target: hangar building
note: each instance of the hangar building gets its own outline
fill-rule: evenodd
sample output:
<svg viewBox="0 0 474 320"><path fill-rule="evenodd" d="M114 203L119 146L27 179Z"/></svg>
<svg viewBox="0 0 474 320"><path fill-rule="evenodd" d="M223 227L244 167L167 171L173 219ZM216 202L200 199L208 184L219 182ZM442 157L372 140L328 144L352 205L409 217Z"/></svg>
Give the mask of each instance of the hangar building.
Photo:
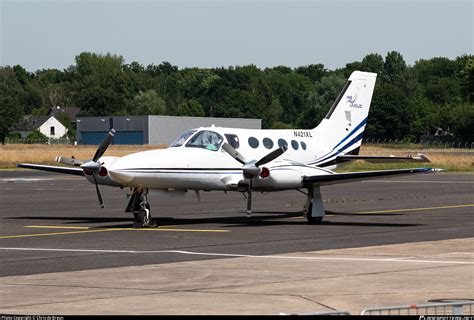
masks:
<svg viewBox="0 0 474 320"><path fill-rule="evenodd" d="M187 117L146 115L144 116L123 116L101 117L77 117L77 144L98 145L102 141L109 130L113 127L116 131L113 142L113 144L147 144L158 145L163 144L168 145L174 141L180 134L192 128L207 127L213 125L223 127L245 128L252 129L261 129L261 119L225 118L201 117Z"/></svg>

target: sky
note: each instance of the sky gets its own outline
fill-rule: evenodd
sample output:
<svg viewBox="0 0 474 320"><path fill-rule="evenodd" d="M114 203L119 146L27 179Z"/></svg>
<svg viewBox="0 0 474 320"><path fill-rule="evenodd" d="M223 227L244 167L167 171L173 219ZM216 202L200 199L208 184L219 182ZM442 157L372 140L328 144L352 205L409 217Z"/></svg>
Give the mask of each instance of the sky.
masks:
<svg viewBox="0 0 474 320"><path fill-rule="evenodd" d="M63 69L75 64L74 59L80 52L110 53L123 56L125 63L136 61L144 65L166 61L181 68L190 67L223 67L253 64L261 68L283 65L293 67L321 63L331 70L342 67L347 63L362 60L368 53L377 53L385 57L388 52L394 50L400 52L408 64L413 65L416 60L442 56L452 59L463 54L473 54L474 12L472 0L295 0L255 0L134 0L58 0L54 1L36 0L0 0L1 19L0 66L21 64L29 71L51 68Z"/></svg>

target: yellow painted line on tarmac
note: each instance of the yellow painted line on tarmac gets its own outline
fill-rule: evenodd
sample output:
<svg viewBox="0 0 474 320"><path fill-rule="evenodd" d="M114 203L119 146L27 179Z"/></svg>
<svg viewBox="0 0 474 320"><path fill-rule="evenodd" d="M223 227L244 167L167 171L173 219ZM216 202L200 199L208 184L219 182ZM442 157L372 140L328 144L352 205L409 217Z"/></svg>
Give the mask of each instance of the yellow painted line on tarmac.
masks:
<svg viewBox="0 0 474 320"><path fill-rule="evenodd" d="M68 226L25 226L25 228L32 228L55 229L75 229L94 230L98 230L121 231L165 231L188 232L229 232L230 230L206 229L194 229L178 228L167 226L162 226L155 228L125 228L127 227L121 228L110 228L90 227Z"/></svg>
<svg viewBox="0 0 474 320"><path fill-rule="evenodd" d="M204 229L195 229L173 228L162 227L154 228L144 228L140 229L126 228L108 228L86 227L62 226L25 226L25 228L52 229L80 229L77 231L72 231L56 232L33 234L25 234L6 236L0 236L0 239L10 239L15 238L36 237L47 236L66 235L75 234L90 233L99 232L122 231L155 231L178 232L187 232L210 233L221 233L230 232L230 230Z"/></svg>
<svg viewBox="0 0 474 320"><path fill-rule="evenodd" d="M305 218L302 214L301 216L287 218L291 220L294 219L303 219ZM331 217L335 215L332 214L326 214L325 217Z"/></svg>
<svg viewBox="0 0 474 320"><path fill-rule="evenodd" d="M118 228L113 230L120 230L141 231L162 231L181 232L196 232L213 233L217 233L230 232L230 230L207 229L189 229L169 228L163 228L160 227L156 228L148 228L128 229L124 229Z"/></svg>
<svg viewBox="0 0 474 320"><path fill-rule="evenodd" d="M24 234L18 235L4 236L0 236L0 239L7 239L18 238L33 237L48 236L63 235L76 234L85 233L100 232L113 231L115 230L105 229L100 230L94 229L96 230L86 230L78 231L58 232L47 233L35 234Z"/></svg>
<svg viewBox="0 0 474 320"><path fill-rule="evenodd" d="M31 228L50 229L74 229L85 230L96 229L98 228L88 227L70 226L39 226L34 225L30 226L23 226L26 228Z"/></svg>
<svg viewBox="0 0 474 320"><path fill-rule="evenodd" d="M387 213L402 212L423 211L435 210L444 209L465 208L466 207L474 207L474 204L465 204L463 205L442 206L434 207L430 207L414 208L402 209L386 210L374 211L358 212L353 213L355 214L370 214Z"/></svg>

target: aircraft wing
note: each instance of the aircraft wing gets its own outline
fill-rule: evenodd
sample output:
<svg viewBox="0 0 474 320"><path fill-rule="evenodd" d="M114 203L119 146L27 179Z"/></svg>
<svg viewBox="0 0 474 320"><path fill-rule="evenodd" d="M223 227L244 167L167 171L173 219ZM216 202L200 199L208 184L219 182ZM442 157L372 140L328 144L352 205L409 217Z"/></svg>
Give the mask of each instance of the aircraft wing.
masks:
<svg viewBox="0 0 474 320"><path fill-rule="evenodd" d="M43 165L32 164L20 163L22 164L17 164L17 167L22 168L32 169L46 171L73 175L84 176L84 173L82 169L78 168L71 168L55 166Z"/></svg>
<svg viewBox="0 0 474 320"><path fill-rule="evenodd" d="M337 156L336 161L337 163L349 161L362 160L373 163L382 163L405 162L430 162L430 160L423 154L420 153L415 156L405 156L407 157L399 156L375 156L353 155L343 155Z"/></svg>
<svg viewBox="0 0 474 320"><path fill-rule="evenodd" d="M351 182L365 180L374 179L384 177L396 176L413 174L422 173L439 172L444 170L440 169L426 168L415 168L411 169L404 169L388 170L374 171L362 172L340 173L336 173L323 175L309 176L303 178L303 183L306 185L327 185Z"/></svg>

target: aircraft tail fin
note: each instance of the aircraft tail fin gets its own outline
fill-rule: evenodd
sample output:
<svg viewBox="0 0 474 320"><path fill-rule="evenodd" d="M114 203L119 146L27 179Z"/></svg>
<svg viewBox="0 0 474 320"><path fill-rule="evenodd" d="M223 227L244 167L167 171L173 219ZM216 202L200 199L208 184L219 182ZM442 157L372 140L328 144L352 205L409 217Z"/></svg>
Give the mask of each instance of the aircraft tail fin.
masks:
<svg viewBox="0 0 474 320"><path fill-rule="evenodd" d="M376 80L378 74L358 71L354 71L351 75L347 82L332 106L326 116L317 127L313 129L315 136L319 137L326 147L326 151L316 160L321 163L333 160L339 155L344 154L358 154L366 124Z"/></svg>

